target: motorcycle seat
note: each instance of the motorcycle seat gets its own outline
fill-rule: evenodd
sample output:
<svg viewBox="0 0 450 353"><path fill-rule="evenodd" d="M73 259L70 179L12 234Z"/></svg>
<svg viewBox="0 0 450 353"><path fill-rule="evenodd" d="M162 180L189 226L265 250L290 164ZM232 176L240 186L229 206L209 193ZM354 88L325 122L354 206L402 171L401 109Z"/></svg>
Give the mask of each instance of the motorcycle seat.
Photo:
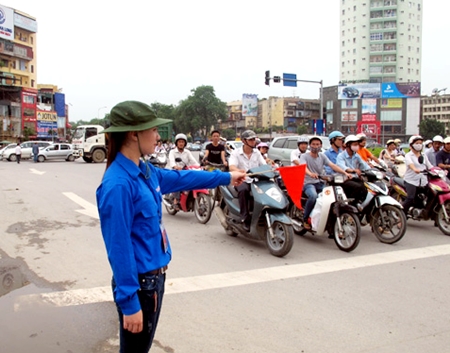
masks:
<svg viewBox="0 0 450 353"><path fill-rule="evenodd" d="M405 187L404 183L404 179L399 177L394 177L393 179L394 183L399 185L403 187Z"/></svg>

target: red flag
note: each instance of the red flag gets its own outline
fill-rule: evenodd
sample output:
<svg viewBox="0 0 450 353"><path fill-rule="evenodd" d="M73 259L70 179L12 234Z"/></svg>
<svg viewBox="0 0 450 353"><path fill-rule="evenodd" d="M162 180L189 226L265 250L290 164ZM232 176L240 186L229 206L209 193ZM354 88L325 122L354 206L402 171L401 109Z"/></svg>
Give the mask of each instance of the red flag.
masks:
<svg viewBox="0 0 450 353"><path fill-rule="evenodd" d="M306 164L302 164L297 166L293 166L281 167L277 169L280 173L280 175L287 190L288 194L296 206L300 209L302 209L301 203L301 199L304 181L304 179L306 172Z"/></svg>

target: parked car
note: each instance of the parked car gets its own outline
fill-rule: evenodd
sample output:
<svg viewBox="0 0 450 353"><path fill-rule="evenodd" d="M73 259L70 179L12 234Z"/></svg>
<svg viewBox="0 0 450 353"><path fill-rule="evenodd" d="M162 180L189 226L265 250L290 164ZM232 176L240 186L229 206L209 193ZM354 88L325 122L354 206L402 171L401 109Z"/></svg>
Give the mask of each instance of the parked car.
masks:
<svg viewBox="0 0 450 353"><path fill-rule="evenodd" d="M355 98L359 96L359 92L356 88L352 87L345 87L342 91L343 96L344 96L348 98Z"/></svg>
<svg viewBox="0 0 450 353"><path fill-rule="evenodd" d="M28 141L20 144L21 148L21 158L23 159L27 159L31 158L32 154L32 148L35 142L36 143L37 143L40 149L48 146L51 145L51 142L45 141ZM16 161L15 148L10 148L5 150L2 154L2 159L6 159L9 161Z"/></svg>
<svg viewBox="0 0 450 353"><path fill-rule="evenodd" d="M191 143L187 148L191 151L200 151L201 149L201 144L199 143Z"/></svg>
<svg viewBox="0 0 450 353"><path fill-rule="evenodd" d="M4 159L3 158L3 152L9 149L13 149L11 150L15 151L15 147L18 145L16 143L13 143L9 144L0 149L0 160Z"/></svg>
<svg viewBox="0 0 450 353"><path fill-rule="evenodd" d="M281 162L282 165L288 166L291 164L290 159L290 155L293 149L298 148L297 141L299 135L294 136L277 137L271 142L268 154L268 158L274 161L279 164ZM318 136L322 141L322 150L324 151L330 148L330 143L328 137L324 136ZM315 135L300 135L302 136L306 136L310 138Z"/></svg>
<svg viewBox="0 0 450 353"><path fill-rule="evenodd" d="M67 161L74 161L75 159L73 155L73 149L71 145L66 143L56 143L40 150L37 158L38 162L43 162L46 160L63 159Z"/></svg>

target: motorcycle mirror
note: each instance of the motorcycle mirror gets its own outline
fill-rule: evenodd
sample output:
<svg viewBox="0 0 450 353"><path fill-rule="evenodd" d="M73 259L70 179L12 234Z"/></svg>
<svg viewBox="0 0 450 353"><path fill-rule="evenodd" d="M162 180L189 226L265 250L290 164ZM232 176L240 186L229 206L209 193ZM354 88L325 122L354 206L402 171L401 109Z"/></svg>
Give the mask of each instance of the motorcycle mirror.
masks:
<svg viewBox="0 0 450 353"><path fill-rule="evenodd" d="M421 154L418 158L419 163L422 164L423 164L424 160L423 154L422 156Z"/></svg>
<svg viewBox="0 0 450 353"><path fill-rule="evenodd" d="M178 162L182 162L182 159L180 157L176 157L178 158L175 158L175 162L180 163Z"/></svg>

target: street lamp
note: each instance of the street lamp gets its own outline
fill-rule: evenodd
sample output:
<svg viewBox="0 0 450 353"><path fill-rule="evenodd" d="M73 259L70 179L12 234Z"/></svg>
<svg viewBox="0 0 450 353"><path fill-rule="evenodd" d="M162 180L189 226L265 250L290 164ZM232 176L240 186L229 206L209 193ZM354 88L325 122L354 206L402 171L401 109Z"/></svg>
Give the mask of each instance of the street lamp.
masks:
<svg viewBox="0 0 450 353"><path fill-rule="evenodd" d="M99 108L98 109L97 118L99 121L99 113L101 109L106 109L107 107L108 106L104 106Z"/></svg>

